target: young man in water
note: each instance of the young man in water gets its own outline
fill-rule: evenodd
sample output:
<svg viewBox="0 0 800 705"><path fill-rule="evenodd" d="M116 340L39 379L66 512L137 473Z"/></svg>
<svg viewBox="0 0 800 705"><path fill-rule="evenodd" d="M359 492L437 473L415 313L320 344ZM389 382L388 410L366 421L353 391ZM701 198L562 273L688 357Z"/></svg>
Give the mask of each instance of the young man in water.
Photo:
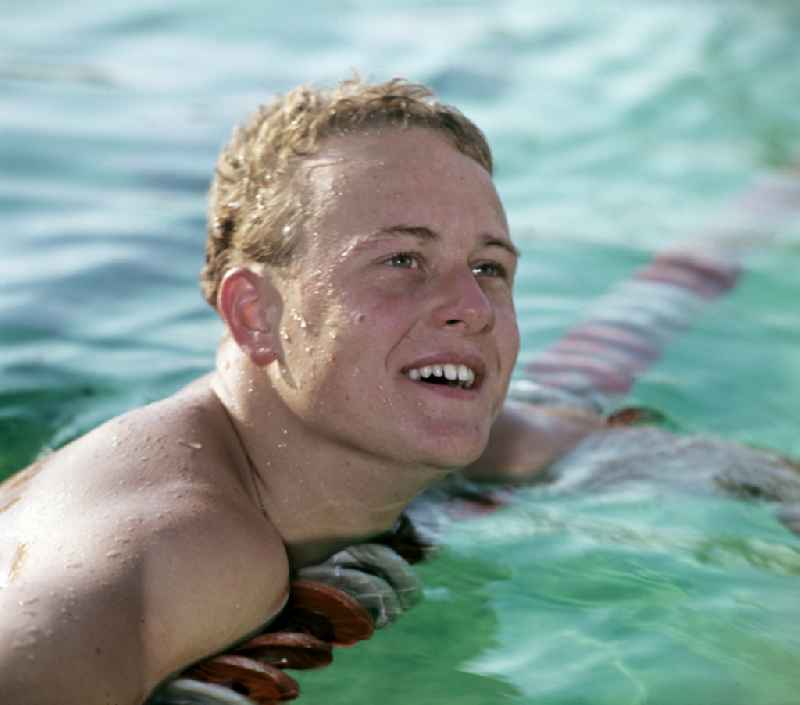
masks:
<svg viewBox="0 0 800 705"><path fill-rule="evenodd" d="M18 705L140 705L164 678L262 628L286 603L290 574L391 528L405 506L420 491L452 471L469 466L482 475L532 473L603 422L591 413L544 414L546 433L532 433L536 420L502 408L520 342L511 290L518 256L493 182L490 150L481 132L457 111L433 102L424 88L397 81L373 86L350 81L328 94L301 88L259 111L222 152L211 192L207 262L202 276L203 292L227 324L214 372L165 400L116 418L10 479L0 490L0 702Z"/></svg>

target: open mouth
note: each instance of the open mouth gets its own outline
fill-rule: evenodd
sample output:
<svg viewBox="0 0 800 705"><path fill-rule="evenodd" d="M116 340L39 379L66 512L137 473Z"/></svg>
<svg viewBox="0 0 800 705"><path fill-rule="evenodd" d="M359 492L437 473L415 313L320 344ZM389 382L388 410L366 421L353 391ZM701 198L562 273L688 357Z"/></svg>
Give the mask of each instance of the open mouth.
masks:
<svg viewBox="0 0 800 705"><path fill-rule="evenodd" d="M405 371L406 376L413 381L428 384L465 389L472 389L476 382L477 376L472 368L462 364L448 364L427 365L422 367L412 368Z"/></svg>

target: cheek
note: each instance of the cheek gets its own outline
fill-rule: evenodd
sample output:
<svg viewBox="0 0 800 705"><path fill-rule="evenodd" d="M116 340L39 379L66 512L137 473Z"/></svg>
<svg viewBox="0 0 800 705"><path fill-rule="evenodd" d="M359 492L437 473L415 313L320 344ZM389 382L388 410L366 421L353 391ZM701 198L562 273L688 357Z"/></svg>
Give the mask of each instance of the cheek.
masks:
<svg viewBox="0 0 800 705"><path fill-rule="evenodd" d="M318 338L318 353L315 357L315 366L319 380L324 378L326 388L336 388L358 395L362 392L375 395L388 364L387 360L393 346L402 336L402 323L398 307L387 304L383 299L373 298L367 305L346 307L335 320L331 320Z"/></svg>
<svg viewBox="0 0 800 705"><path fill-rule="evenodd" d="M497 313L496 324L502 349L515 360L518 354L520 346L520 336L517 317L513 305L505 306Z"/></svg>
<svg viewBox="0 0 800 705"><path fill-rule="evenodd" d="M302 350L313 369L315 378L319 381L324 380L325 386L338 386L350 384L353 379L363 379L362 374L368 372L369 360L378 347L376 341L383 338L375 329L376 316L371 316L369 310L341 311L336 315L323 321L306 336L307 346Z"/></svg>
<svg viewBox="0 0 800 705"><path fill-rule="evenodd" d="M343 302L343 309L347 311L346 322L351 325L352 336L367 335L374 341L380 340L376 331L395 331L402 330L404 323L416 310L418 297L407 284L402 287L393 280L393 286L372 286L361 289Z"/></svg>

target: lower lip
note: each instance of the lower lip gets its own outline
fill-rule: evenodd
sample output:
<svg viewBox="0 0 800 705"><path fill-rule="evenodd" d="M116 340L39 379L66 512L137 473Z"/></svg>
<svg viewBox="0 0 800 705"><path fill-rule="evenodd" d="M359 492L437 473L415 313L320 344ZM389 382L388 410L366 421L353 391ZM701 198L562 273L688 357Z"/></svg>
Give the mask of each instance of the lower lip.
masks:
<svg viewBox="0 0 800 705"><path fill-rule="evenodd" d="M478 387L474 386L468 389L446 385L434 384L426 383L412 380L403 374L405 380L416 387L441 396L446 398L462 400L474 400L478 395Z"/></svg>

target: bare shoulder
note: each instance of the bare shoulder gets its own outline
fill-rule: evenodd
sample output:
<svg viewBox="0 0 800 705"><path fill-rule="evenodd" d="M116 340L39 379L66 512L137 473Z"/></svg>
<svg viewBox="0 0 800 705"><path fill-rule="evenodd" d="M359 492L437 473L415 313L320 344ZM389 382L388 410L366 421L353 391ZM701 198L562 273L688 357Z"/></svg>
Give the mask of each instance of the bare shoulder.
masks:
<svg viewBox="0 0 800 705"><path fill-rule="evenodd" d="M288 560L281 538L252 501L245 484L235 444L226 433L224 422L200 387L111 421L51 456L0 489L4 497L17 500L0 517L0 642L16 646L0 649L0 693L14 681L24 688L46 671L53 694L35 693L33 703L92 703L111 693L119 702L138 704L161 679L194 661L221 650L261 626L281 609L288 591ZM68 652L52 644L75 644ZM13 608L20 604L31 605L26 611ZM26 702L16 690L14 702Z"/></svg>

